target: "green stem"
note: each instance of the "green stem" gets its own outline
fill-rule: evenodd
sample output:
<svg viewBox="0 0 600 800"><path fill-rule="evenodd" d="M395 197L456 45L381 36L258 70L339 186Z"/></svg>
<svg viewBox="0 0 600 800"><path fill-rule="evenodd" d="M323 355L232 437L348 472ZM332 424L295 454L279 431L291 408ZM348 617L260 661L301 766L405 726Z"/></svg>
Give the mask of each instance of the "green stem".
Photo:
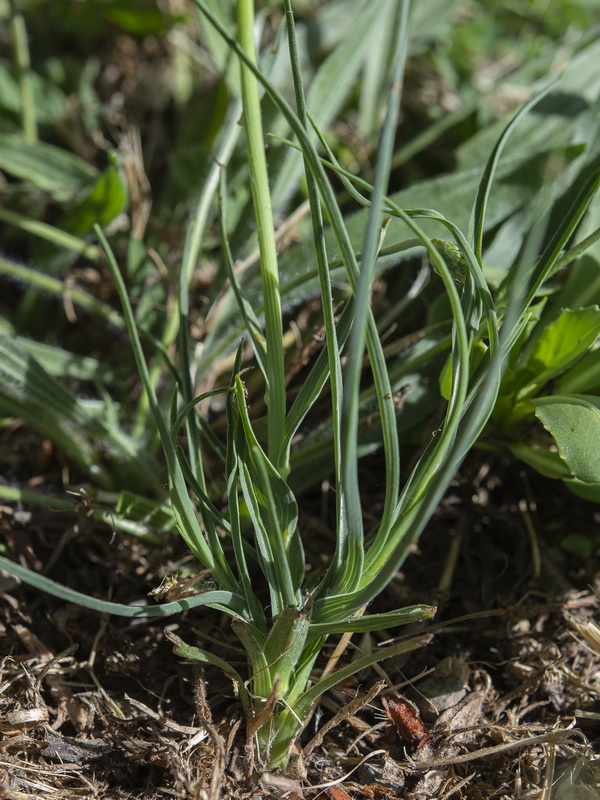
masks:
<svg viewBox="0 0 600 800"><path fill-rule="evenodd" d="M574 246L559 257L554 264L551 271L550 276L554 274L583 255L588 249L600 239L600 226Z"/></svg>
<svg viewBox="0 0 600 800"><path fill-rule="evenodd" d="M11 31L13 43L14 58L21 91L21 118L24 137L27 143L34 144L38 141L37 124L35 110L35 106L31 76L31 64L24 18L20 10L18 0L11 0Z"/></svg>
<svg viewBox="0 0 600 800"><path fill-rule="evenodd" d="M243 121L246 138L251 190L255 213L265 307L265 331L267 343L267 393L266 400L268 407L268 458L276 465L285 436L285 398L284 365L282 340L283 336L277 255L267 168L258 84L257 79L245 64L241 62L241 80L243 107ZM253 65L257 64L254 38L254 0L238 0L237 4L240 46ZM289 472L289 465L285 463L278 466L283 477Z"/></svg>

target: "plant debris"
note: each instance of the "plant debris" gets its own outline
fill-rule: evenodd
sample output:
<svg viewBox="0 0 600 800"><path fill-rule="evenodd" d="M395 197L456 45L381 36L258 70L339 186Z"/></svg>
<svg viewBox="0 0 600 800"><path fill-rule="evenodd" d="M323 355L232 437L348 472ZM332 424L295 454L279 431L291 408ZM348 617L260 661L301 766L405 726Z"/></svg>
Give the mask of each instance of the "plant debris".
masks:
<svg viewBox="0 0 600 800"><path fill-rule="evenodd" d="M561 552L552 544L563 507L560 497L538 498L536 524L540 539L542 578L526 577L529 566L512 540L521 518L508 499L520 486L496 464L496 474L488 473L487 505L473 502L468 465L441 507L405 571L378 602L384 610L406 600L436 601L439 607L430 644L397 662L386 662L329 691L315 711L287 776L256 773L233 684L216 669L177 662L160 622L106 619L14 583L2 586L0 628L4 646L0 674L0 797L20 799L96 797L106 800L132 799L316 797L320 793L334 800L349 798L428 800L432 798L593 800L599 795L600 765L593 746L599 732L600 657L597 632L600 576L579 559ZM174 549L159 552L136 540L111 541L110 532L89 517L63 559L54 562L50 575L76 589L105 595L118 574L130 597L144 597L182 556ZM19 532L22 559L42 570L63 533L53 513L34 508L24 536L21 522L4 510L4 531ZM169 630L230 656L236 643L218 612L203 610L167 620ZM391 631L359 641L347 637L334 658L342 663L390 638ZM449 581L445 557L466 513L476 534L464 537ZM582 531L589 517L589 506L573 510ZM485 558L492 587L483 583L477 567ZM438 587L442 574L447 588L441 596ZM515 513L513 526L505 523Z"/></svg>

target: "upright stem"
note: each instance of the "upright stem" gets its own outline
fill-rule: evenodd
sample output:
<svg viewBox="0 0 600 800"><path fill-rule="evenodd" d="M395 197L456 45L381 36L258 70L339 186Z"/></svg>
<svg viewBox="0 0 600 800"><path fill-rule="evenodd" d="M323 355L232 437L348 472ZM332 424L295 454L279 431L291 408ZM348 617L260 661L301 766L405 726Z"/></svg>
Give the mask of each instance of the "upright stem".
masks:
<svg viewBox="0 0 600 800"><path fill-rule="evenodd" d="M25 23L18 0L11 0L11 29L15 62L21 91L21 116L24 139L30 144L34 144L38 141L35 107L31 77L31 65Z"/></svg>
<svg viewBox="0 0 600 800"><path fill-rule="evenodd" d="M276 466L285 435L285 396L283 351L282 340L283 336L277 255L265 150L258 85L257 79L246 65L241 62L241 81L243 108L243 121L246 138L251 191L254 207L260 256L261 275L265 307L265 335L267 343L267 389L266 400L268 408L268 457ZM240 45L250 60L256 65L256 53L254 39L254 0L237 0L239 32L238 36ZM290 469L287 461L277 466L284 477Z"/></svg>

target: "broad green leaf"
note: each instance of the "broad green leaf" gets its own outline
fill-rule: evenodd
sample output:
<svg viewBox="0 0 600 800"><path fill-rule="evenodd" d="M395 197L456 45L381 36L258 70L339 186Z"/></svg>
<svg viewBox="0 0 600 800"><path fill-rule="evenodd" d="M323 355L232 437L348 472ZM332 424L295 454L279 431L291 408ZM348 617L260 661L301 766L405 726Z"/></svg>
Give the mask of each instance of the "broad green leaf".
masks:
<svg viewBox="0 0 600 800"><path fill-rule="evenodd" d="M120 0L119 4L114 4L106 10L106 18L125 31L136 36L154 36L165 32L172 24L158 8L150 6L146 2L125 3Z"/></svg>
<svg viewBox="0 0 600 800"><path fill-rule="evenodd" d="M0 333L0 409L6 414L23 419L50 438L69 453L86 471L104 485L109 483L108 475L100 465L96 448L91 433L85 429L92 422L85 407L78 398L48 374L44 368L12 338Z"/></svg>
<svg viewBox="0 0 600 800"><path fill-rule="evenodd" d="M600 483L600 397L568 396L561 397L543 398L533 402L535 414L556 441L561 457L568 466L573 476L586 484Z"/></svg>
<svg viewBox="0 0 600 800"><path fill-rule="evenodd" d="M538 338L526 364L519 372L516 379L539 387L559 375L580 358L591 346L600 334L600 309L597 305L583 309L565 309L558 318L549 324Z"/></svg>
<svg viewBox="0 0 600 800"><path fill-rule="evenodd" d="M18 179L27 181L37 188L49 194L59 202L70 200L93 187L98 177L98 171L93 167L72 153L52 145L42 143L28 144L20 136L0 133L0 169Z"/></svg>
<svg viewBox="0 0 600 800"><path fill-rule="evenodd" d="M97 180L89 193L79 206L71 211L61 220L60 227L77 236L85 236L90 233L96 223L105 227L119 214L125 209L128 197L127 187L115 155L113 155L109 164Z"/></svg>
<svg viewBox="0 0 600 800"><path fill-rule="evenodd" d="M588 559L592 557L597 548L600 543L599 537L594 538L581 534L574 533L564 537L561 541L561 547L566 551L582 557Z"/></svg>
<svg viewBox="0 0 600 800"><path fill-rule="evenodd" d="M596 113L592 105L596 102L600 88L600 41L595 37L570 59L561 76L559 86L519 125L508 146L508 152L514 153L534 150L547 147L551 143L564 142L569 139L576 141L585 141L587 132L591 129L589 115ZM458 159L460 168L483 164L511 113L484 129L458 148ZM547 75L542 80L547 82Z"/></svg>
<svg viewBox="0 0 600 800"><path fill-rule="evenodd" d="M548 301L548 312L552 318L556 317L563 308L577 309L600 304L600 259L588 252L580 258L569 268L564 283L556 293ZM591 204L596 205L597 199Z"/></svg>

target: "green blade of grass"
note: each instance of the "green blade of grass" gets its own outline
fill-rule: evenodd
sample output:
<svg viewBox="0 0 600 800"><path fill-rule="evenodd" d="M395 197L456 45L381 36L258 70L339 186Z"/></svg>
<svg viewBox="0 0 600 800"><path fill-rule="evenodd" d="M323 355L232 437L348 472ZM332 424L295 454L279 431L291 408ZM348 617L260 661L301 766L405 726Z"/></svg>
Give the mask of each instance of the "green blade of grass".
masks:
<svg viewBox="0 0 600 800"><path fill-rule="evenodd" d="M483 233L486 210L493 180L504 148L513 130L523 116L532 108L556 86L557 81L553 81L546 86L529 101L521 107L506 127L497 141L487 161L482 178L480 182L473 206L469 228L469 236L477 261L482 264Z"/></svg>
<svg viewBox="0 0 600 800"><path fill-rule="evenodd" d="M209 590L188 598L154 606L133 606L101 600L76 591L23 567L0 555L0 568L20 579L25 583L65 601L102 613L131 618L151 618L168 616L202 606L210 606L226 612L231 616L243 618L246 610L244 599L236 593L223 590Z"/></svg>
<svg viewBox="0 0 600 800"><path fill-rule="evenodd" d="M261 448L253 432L245 405L245 394L241 379L238 375L234 381L239 419L237 442L240 480L256 531L260 536L258 544L270 574L275 578L272 588L277 599L278 612L273 611L276 617L285 606L295 607L299 602L298 590L304 571L304 561L301 541L297 529L297 508L293 495L276 469Z"/></svg>
<svg viewBox="0 0 600 800"><path fill-rule="evenodd" d="M437 610L436 606L416 605L394 611L378 614L350 618L344 621L328 623L310 623L309 638L325 636L338 633L363 632L386 630L397 626L425 621L433 618Z"/></svg>
<svg viewBox="0 0 600 800"><path fill-rule="evenodd" d="M282 456L284 463L289 463L289 451L293 434L328 380L331 398L333 451L336 497L336 517L339 540L345 541L347 537L347 525L345 487L341 479L343 464L341 441L341 427L343 396L343 386L340 353L340 341L336 327L330 272L325 241L322 208L317 183L304 152L303 161L311 215L314 249L317 265L325 330L325 350L307 379L286 419L286 435L283 443ZM286 23L298 119L305 131L309 125L291 0L285 0ZM345 342L350 330L351 314L344 313L340 322L341 342ZM340 574L343 568L343 554L340 548L336 548L332 563L331 571Z"/></svg>
<svg viewBox="0 0 600 800"><path fill-rule="evenodd" d="M392 41L397 42L393 60L394 64L386 114L379 146L371 206L363 243L360 274L355 294L356 299L345 374L341 424L342 482L347 500L346 510L348 532L344 568L334 587L356 587L360 582L363 569L364 551L362 514L358 476L358 456L357 452L359 391L375 264L380 245L380 234L383 204L389 178L397 120L400 106L400 94L407 46L409 2L403 2L397 19ZM387 530L397 497L400 475L399 448L392 402L380 403L386 465L386 492L381 527ZM379 366L384 374L388 371L384 361Z"/></svg>
<svg viewBox="0 0 600 800"><path fill-rule="evenodd" d="M145 391L147 395L154 422L158 430L167 464L171 499L182 536L192 551L207 568L211 569L214 578L221 587L237 592L237 582L226 560L221 544L215 534L208 545L198 522L193 505L190 499L179 461L153 387L138 333L133 312L122 276L108 242L101 229L96 224L95 229L107 257L108 262L122 307L126 326L137 367Z"/></svg>

